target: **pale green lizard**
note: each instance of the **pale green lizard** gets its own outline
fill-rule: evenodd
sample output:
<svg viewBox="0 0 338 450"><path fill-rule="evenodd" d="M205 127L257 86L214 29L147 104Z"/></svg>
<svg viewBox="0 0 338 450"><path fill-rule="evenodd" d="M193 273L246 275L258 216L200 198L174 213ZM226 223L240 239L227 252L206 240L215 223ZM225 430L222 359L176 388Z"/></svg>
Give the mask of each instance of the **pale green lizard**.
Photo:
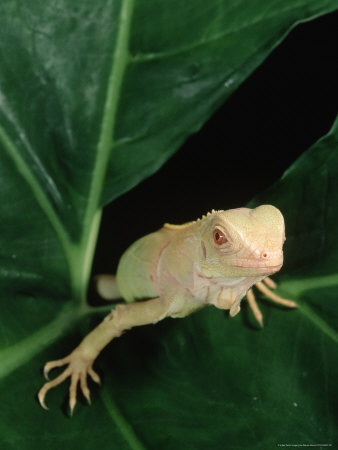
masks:
<svg viewBox="0 0 338 450"><path fill-rule="evenodd" d="M120 259L116 275L102 275L97 277L97 288L102 297L108 299L123 298L126 302L115 307L109 315L92 331L88 334L74 351L64 358L46 363L44 370L45 377L52 368L68 365L64 371L52 381L46 382L39 392L38 397L41 404L46 409L45 396L48 391L70 377L69 399L70 411L73 412L76 402L78 383L84 396L90 402L90 393L87 383L88 374L95 382L100 383L100 378L93 368L93 363L103 348L113 339L121 335L123 331L136 326L155 323L167 317L183 317L208 305L213 305L221 309L230 310L230 316L236 315L240 310L241 299L246 295L250 306L258 322L263 326L263 319L251 288L254 285L270 299L288 307L297 307L295 302L281 298L268 289L276 286L268 276L280 270L283 263L283 244L285 240L284 221L283 216L276 207L265 205L253 209L241 208L224 211L212 211L198 220L181 225L173 225L165 224L161 229L138 240L130 246Z"/></svg>

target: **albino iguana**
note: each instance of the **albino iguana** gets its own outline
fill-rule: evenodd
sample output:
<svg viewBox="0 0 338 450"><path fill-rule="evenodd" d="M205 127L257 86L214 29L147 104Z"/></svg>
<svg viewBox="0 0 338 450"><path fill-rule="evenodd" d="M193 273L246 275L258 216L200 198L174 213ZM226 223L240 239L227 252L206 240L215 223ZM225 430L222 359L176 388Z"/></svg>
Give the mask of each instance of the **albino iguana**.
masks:
<svg viewBox="0 0 338 450"><path fill-rule="evenodd" d="M222 309L230 309L230 316L236 315L240 310L241 299L246 295L250 306L258 322L262 325L262 316L250 287L254 285L273 301L289 307L297 307L296 303L282 298L273 293L268 287L275 287L274 283L268 276L280 270L283 263L283 245L285 237L283 216L276 207L265 205L253 209L241 208L224 211L213 211L199 220L181 225L173 225L165 224L161 229L138 240L130 246L120 259L116 275L102 275L97 277L97 288L102 297L109 299L123 298L126 302L115 307L109 315L92 331L86 336L75 350L63 359L49 362L44 367L45 378L51 369L67 365L64 371L53 380L45 383L38 394L40 404L46 409L45 396L48 391L70 377L69 402L71 414L76 404L78 383L84 396L90 402L90 393L87 383L87 374L96 382L100 384L100 378L93 368L93 363L103 348L113 339L121 335L124 331L133 327L157 322L167 317L183 317L210 304Z"/></svg>

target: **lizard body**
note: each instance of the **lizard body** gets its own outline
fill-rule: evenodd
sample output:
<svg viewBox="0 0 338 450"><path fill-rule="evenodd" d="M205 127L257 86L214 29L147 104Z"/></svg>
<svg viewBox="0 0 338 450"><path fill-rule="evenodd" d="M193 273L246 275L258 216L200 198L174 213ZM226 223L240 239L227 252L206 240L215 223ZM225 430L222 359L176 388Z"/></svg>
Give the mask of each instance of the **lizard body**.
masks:
<svg viewBox="0 0 338 450"><path fill-rule="evenodd" d="M54 367L68 365L61 375L43 386L38 395L41 405L45 407L44 399L48 390L70 377L70 408L72 413L76 402L76 392L78 382L85 397L89 400L89 391L86 379L88 373L97 383L100 379L92 367L94 361L102 349L114 338L120 336L123 331L136 326L157 322L166 317L183 317L208 305L213 305L221 309L229 309L232 317L240 311L240 301L246 294L250 305L257 320L262 324L262 317L250 288L254 284L273 300L286 306L295 307L295 302L279 298L261 283L266 278L266 284L273 288L273 282L267 277L281 269L283 262L283 244L285 240L284 219L279 210L271 205L263 205L253 209L241 208L224 211L212 211L198 220L181 225L165 224L161 229L138 240L128 248L121 258L118 267L116 277L104 275L98 277L97 288L102 297L109 299L122 297L127 303L117 306L92 332L88 334L76 349L65 358L47 363L45 367L45 375Z"/></svg>
<svg viewBox="0 0 338 450"><path fill-rule="evenodd" d="M252 285L280 269L283 263L284 221L280 211L273 207L264 205L253 210L246 208L224 211L214 211L200 220L179 226L166 224L161 229L138 240L125 252L120 261L116 277L117 285L122 297L128 302L139 299L159 297L165 302L171 303L171 317L183 317L192 311L190 307L190 299L197 309L212 304L222 309L229 309L232 316L239 312L239 302ZM214 242L213 233L215 228L226 235L226 242L220 245ZM184 296L183 310L178 306Z"/></svg>

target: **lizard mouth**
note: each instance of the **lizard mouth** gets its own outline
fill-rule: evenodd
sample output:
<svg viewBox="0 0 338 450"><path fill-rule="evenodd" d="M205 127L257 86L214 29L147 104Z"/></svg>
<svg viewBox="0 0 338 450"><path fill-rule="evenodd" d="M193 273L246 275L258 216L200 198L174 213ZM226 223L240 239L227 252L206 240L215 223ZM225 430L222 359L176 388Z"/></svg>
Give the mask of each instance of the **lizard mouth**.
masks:
<svg viewBox="0 0 338 450"><path fill-rule="evenodd" d="M249 268L256 269L261 269L266 271L267 270L272 273L276 272L280 270L282 266L282 263L272 265L267 262L264 262L252 260L238 260L233 266L245 269L251 269Z"/></svg>

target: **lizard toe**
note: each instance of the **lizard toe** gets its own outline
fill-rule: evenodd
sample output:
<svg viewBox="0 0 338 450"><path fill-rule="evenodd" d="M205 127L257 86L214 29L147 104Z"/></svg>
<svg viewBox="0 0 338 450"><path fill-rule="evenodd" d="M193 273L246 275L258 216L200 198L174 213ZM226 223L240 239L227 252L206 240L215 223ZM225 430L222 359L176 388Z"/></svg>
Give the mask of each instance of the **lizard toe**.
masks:
<svg viewBox="0 0 338 450"><path fill-rule="evenodd" d="M60 375L53 380L47 382L43 385L38 394L38 399L40 404L44 409L48 409L45 402L45 398L48 391L62 383L65 379L69 377L71 373L69 367L63 371Z"/></svg>

